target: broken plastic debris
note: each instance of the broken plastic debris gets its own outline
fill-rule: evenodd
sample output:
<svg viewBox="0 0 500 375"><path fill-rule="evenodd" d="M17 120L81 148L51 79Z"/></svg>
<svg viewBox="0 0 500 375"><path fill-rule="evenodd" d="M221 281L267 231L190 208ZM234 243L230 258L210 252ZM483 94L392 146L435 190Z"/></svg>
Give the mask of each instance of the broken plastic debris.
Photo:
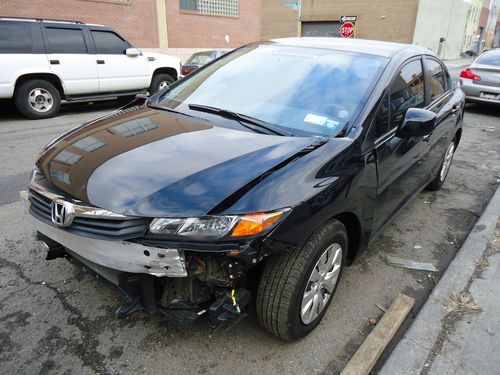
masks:
<svg viewBox="0 0 500 375"><path fill-rule="evenodd" d="M404 268L434 272L439 270L431 263L418 262L413 260L387 255L386 258L386 262L390 265Z"/></svg>
<svg viewBox="0 0 500 375"><path fill-rule="evenodd" d="M414 249L420 249L423 247L420 245L416 245L415 244Z"/></svg>

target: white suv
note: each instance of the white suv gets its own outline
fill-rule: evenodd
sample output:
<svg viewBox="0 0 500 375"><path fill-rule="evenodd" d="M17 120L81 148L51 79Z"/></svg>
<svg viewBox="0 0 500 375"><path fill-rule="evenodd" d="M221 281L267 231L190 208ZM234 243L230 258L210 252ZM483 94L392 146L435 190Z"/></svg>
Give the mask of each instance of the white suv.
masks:
<svg viewBox="0 0 500 375"><path fill-rule="evenodd" d="M27 117L36 119L54 116L59 111L61 102L80 101L92 101L111 97L131 96L144 91L155 92L178 79L180 71L180 58L150 53L143 53L134 47L117 32L109 27L87 24L76 21L63 21L13 18L0 18L0 99L13 99L18 110Z"/></svg>

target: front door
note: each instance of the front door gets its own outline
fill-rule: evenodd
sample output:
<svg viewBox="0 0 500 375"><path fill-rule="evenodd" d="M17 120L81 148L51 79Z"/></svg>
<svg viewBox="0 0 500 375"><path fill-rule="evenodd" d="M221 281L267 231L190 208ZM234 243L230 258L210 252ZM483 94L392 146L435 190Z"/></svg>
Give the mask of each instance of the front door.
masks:
<svg viewBox="0 0 500 375"><path fill-rule="evenodd" d="M99 81L99 91L102 93L107 93L125 91L134 91L147 89L150 83L150 78L147 74L147 58L141 54L137 56L126 56L126 49L133 47L129 43L113 31L89 28L96 48L95 62L97 66Z"/></svg>
<svg viewBox="0 0 500 375"><path fill-rule="evenodd" d="M436 126L433 132L426 139L428 149L425 156L426 172L429 178L435 177L439 171L446 149L451 141L449 138L457 122L457 117L460 106L453 98L452 84L448 73L445 67L437 60L428 56L425 60L426 83L428 100L430 103L428 109L436 113Z"/></svg>
<svg viewBox="0 0 500 375"><path fill-rule="evenodd" d="M396 135L396 130L403 122L407 110L412 107L423 108L425 104L424 77L421 58L406 62L393 79L375 117L374 123L377 139L375 143L378 175L377 194L377 207L374 214L373 232L379 230L384 224L421 186L424 178L425 170L422 160L424 156L425 143L423 137L411 137L401 138Z"/></svg>
<svg viewBox="0 0 500 375"><path fill-rule="evenodd" d="M66 95L88 95L98 93L98 86L97 69L94 55L89 54L89 48L82 26L77 25L55 24L44 24L43 31L47 55L52 73L53 72L61 78Z"/></svg>

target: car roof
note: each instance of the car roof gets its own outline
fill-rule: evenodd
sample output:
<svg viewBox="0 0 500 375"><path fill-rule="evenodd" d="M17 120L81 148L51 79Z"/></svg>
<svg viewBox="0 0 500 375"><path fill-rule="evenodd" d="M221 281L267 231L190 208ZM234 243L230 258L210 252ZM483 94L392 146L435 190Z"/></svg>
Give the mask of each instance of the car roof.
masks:
<svg viewBox="0 0 500 375"><path fill-rule="evenodd" d="M408 53L412 52L415 54L426 54L435 55L432 51L426 48L416 45L398 43L372 40L348 38L324 37L297 37L295 38L285 38L273 39L270 41L281 45L292 46L328 49L363 53L381 56L390 58L403 51Z"/></svg>
<svg viewBox="0 0 500 375"><path fill-rule="evenodd" d="M107 27L102 25L89 23L85 23L78 20L51 19L41 18L18 17L8 17L0 16L0 21L5 21L28 22L34 22L53 23L70 24L74 24L92 26L96 26Z"/></svg>

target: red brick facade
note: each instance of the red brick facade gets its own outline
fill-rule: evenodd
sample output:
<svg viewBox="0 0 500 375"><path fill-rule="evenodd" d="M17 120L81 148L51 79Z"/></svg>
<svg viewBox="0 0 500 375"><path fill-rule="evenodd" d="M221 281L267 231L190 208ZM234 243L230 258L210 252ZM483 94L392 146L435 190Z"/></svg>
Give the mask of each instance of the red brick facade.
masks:
<svg viewBox="0 0 500 375"><path fill-rule="evenodd" d="M210 16L183 11L179 10L179 0L166 0L167 23L169 47L192 48L231 48L240 46L247 43L260 40L261 14L261 0L239 0L239 17ZM224 39L228 36L228 42Z"/></svg>
<svg viewBox="0 0 500 375"><path fill-rule="evenodd" d="M158 36L156 6L156 0L132 0L128 1L98 0L45 0L41 1L27 0L0 0L0 16L9 16L77 20L88 23L100 24L113 27L126 37L131 43L139 47L152 48L159 47Z"/></svg>

